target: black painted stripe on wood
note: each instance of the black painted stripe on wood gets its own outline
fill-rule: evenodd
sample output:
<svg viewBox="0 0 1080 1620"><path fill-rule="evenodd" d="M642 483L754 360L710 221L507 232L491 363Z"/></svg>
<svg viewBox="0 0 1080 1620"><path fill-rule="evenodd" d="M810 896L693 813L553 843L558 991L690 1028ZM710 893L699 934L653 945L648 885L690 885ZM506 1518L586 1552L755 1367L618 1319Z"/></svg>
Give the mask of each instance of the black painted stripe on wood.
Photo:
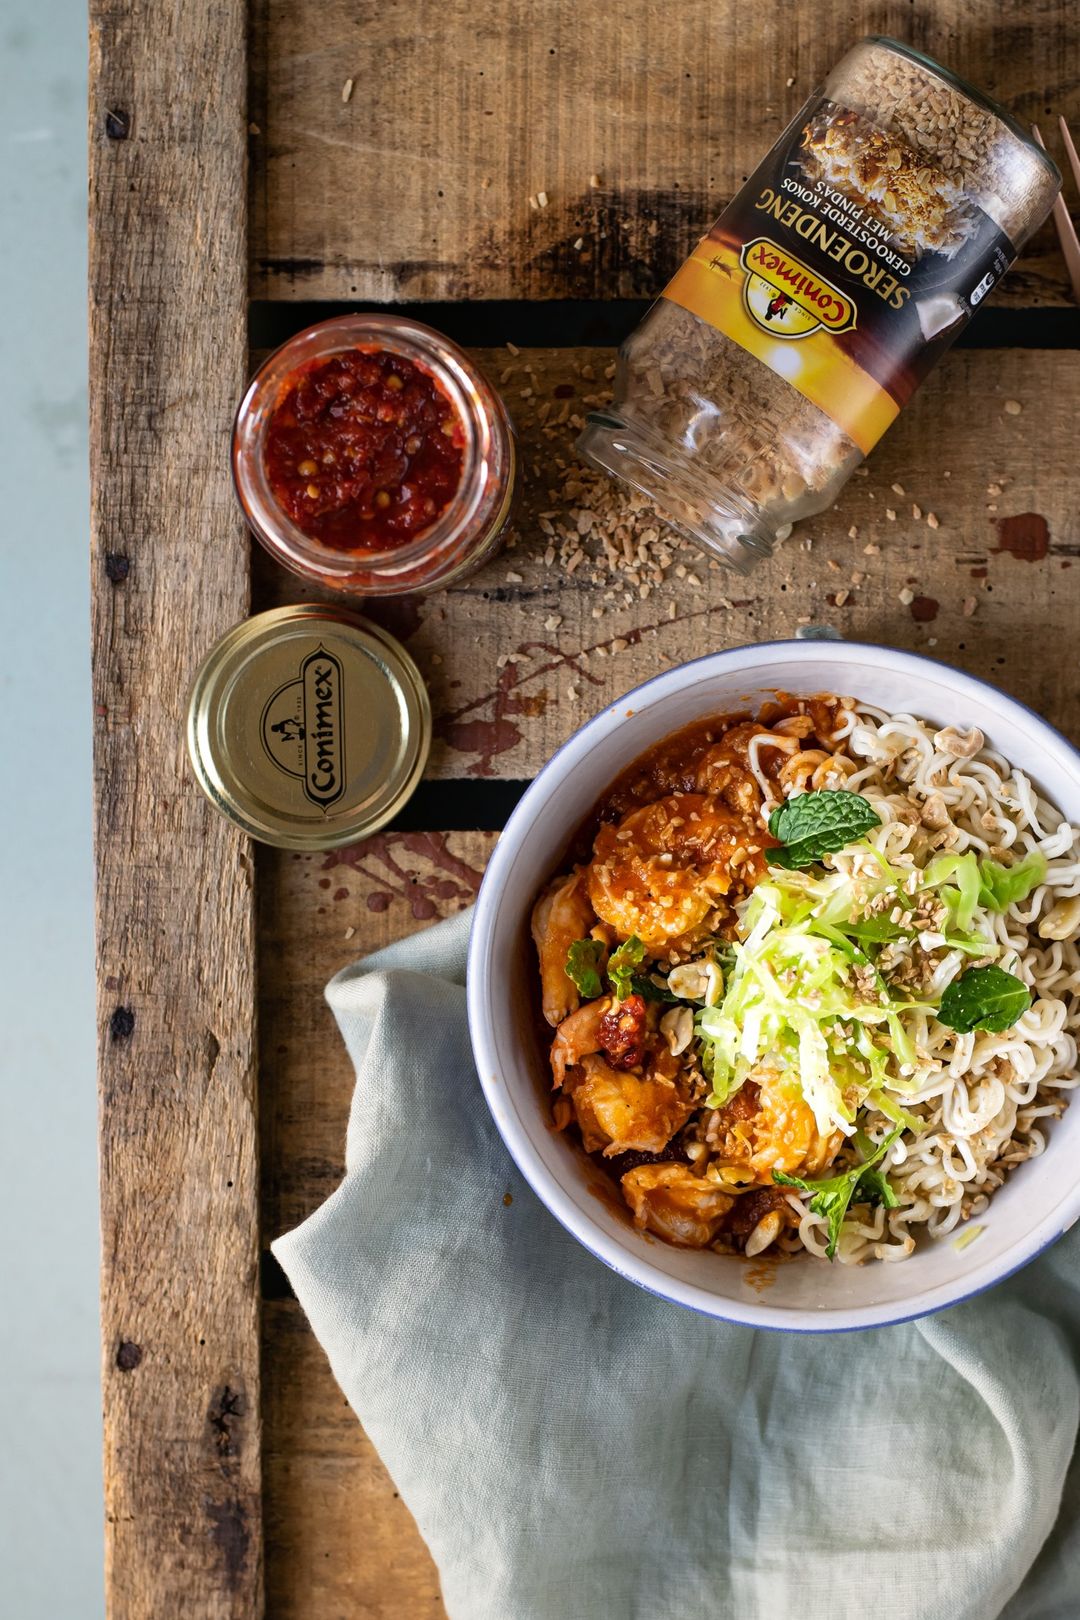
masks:
<svg viewBox="0 0 1080 1620"><path fill-rule="evenodd" d="M433 831L501 831L529 784L528 780L453 779L423 781L389 825L388 831L428 832Z"/></svg>
<svg viewBox="0 0 1080 1620"><path fill-rule="evenodd" d="M253 301L249 306L249 340L254 349L274 348L311 324L344 313L388 309L424 321L466 347L496 347L511 341L521 347L615 346L624 339L650 307L648 300L554 300L546 301L505 301L380 305L359 301ZM960 348L1080 349L1080 310L1069 308L1016 310L991 308L982 311L957 340Z"/></svg>

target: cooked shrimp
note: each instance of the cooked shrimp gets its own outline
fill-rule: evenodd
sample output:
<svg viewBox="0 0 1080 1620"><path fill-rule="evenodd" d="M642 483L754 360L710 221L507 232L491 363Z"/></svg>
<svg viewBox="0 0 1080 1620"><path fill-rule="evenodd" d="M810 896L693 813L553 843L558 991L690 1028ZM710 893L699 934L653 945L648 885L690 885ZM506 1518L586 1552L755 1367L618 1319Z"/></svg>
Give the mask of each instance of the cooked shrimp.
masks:
<svg viewBox="0 0 1080 1620"><path fill-rule="evenodd" d="M774 752L775 762L798 749L798 739L784 735L778 735L762 725L748 722L732 727L719 741L704 752L696 766L695 785L701 792L720 796L733 810L750 819L761 811L764 797L760 774L762 749ZM756 739L763 739L753 748Z"/></svg>
<svg viewBox="0 0 1080 1620"><path fill-rule="evenodd" d="M625 938L635 935L654 951L698 928L713 909L750 888L765 869L759 840L745 821L716 797L690 793L670 795L631 812L619 825L605 823L596 836L593 859L588 869L588 896L597 915Z"/></svg>
<svg viewBox="0 0 1080 1620"><path fill-rule="evenodd" d="M568 876L557 878L539 898L532 913L532 932L540 960L543 1017L555 1027L580 1005L580 997L576 987L565 971L569 948L575 941L588 935L594 919L585 888L583 868L577 868Z"/></svg>
<svg viewBox="0 0 1080 1620"><path fill-rule="evenodd" d="M550 1058L555 1087L565 1086L568 1069L580 1063L582 1058L600 1051L603 1020L614 1004L612 997L606 996L580 1006L559 1024L551 1047Z"/></svg>
<svg viewBox="0 0 1080 1620"><path fill-rule="evenodd" d="M620 1180L623 1193L634 1214L635 1226L652 1231L669 1242L688 1247L704 1247L712 1241L721 1222L736 1200L712 1183L697 1177L683 1164L661 1163L641 1166L626 1173Z"/></svg>
<svg viewBox="0 0 1080 1620"><path fill-rule="evenodd" d="M765 1068L745 1083L720 1113L719 1120L709 1133L715 1139L720 1163L746 1164L768 1182L774 1168L788 1174L798 1173L814 1178L829 1165L840 1144L841 1135L837 1130L824 1137L818 1132L812 1111L805 1102L796 1077Z"/></svg>
<svg viewBox="0 0 1080 1620"><path fill-rule="evenodd" d="M674 1081L656 1072L645 1077L612 1068L601 1056L592 1053L581 1058L582 1079L576 1081L576 1072L568 1077L572 1099L586 1152L602 1149L607 1157L630 1151L661 1152L689 1117L693 1105L683 1100Z"/></svg>

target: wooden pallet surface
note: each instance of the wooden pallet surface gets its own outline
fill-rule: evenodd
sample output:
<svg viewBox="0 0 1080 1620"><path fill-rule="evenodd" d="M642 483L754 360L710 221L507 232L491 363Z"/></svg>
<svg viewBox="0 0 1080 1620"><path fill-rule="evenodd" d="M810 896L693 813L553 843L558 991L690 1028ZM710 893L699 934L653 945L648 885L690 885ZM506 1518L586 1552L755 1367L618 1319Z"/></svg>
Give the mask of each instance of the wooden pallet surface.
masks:
<svg viewBox="0 0 1080 1620"><path fill-rule="evenodd" d="M257 296L380 300L653 296L849 44L866 32L891 35L929 52L1009 107L1023 122L1079 112L1074 19L1054 0L973 6L959 1L794 7L782 0L686 0L663 8L648 0L585 9L573 0L464 0L357 7L350 0L258 0L252 62L252 292ZM1067 302L1068 286L1051 231L1045 230L1001 296L1017 307Z"/></svg>
<svg viewBox="0 0 1080 1620"><path fill-rule="evenodd" d="M998 682L1080 738L1080 704L1072 675L1080 546L1080 324L1049 226L1040 233L974 329L983 335L947 358L831 512L798 527L772 564L746 579L721 572L572 458L578 421L608 388L613 347L831 64L861 33L890 33L934 54L1049 132L1058 111L1080 123L1080 24L1061 0L794 7L706 0L584 8L564 0L363 0L191 0L167 21L148 0L91 8L91 326L96 775L99 911L108 1585L113 1616L260 1614L265 1527L267 1610L296 1620L432 1620L442 1612L435 1572L409 1516L341 1395L266 1247L337 1185L352 1075L321 991L344 962L468 904L514 797L576 725L648 675L698 653L828 622L848 636L925 651ZM462 335L503 391L521 434L525 483L516 544L457 589L368 609L409 646L431 688L437 729L427 778L402 820L362 846L321 858L253 850L208 811L185 766L181 736L186 689L202 652L247 610L317 595L246 544L231 501L225 446L249 351L244 320L250 296L254 342L269 310L277 339L316 315L368 303L444 301L431 319ZM605 560L600 528L619 531L622 565Z"/></svg>

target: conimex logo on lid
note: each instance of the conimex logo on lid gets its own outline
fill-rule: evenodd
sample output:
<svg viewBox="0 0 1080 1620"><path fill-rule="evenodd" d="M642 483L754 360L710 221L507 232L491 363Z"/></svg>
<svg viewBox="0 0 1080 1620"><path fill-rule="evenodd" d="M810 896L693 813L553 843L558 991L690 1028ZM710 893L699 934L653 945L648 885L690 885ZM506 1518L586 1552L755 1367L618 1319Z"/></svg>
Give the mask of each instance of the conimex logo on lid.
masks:
<svg viewBox="0 0 1080 1620"><path fill-rule="evenodd" d="M325 811L342 797L345 787L343 716L343 670L338 658L321 646L303 660L297 678L277 688L264 709L261 731L263 746L270 759L282 771L301 780L306 798Z"/></svg>
<svg viewBox="0 0 1080 1620"><path fill-rule="evenodd" d="M802 338L822 328L837 333L856 327L856 311L852 300L825 279L811 270L796 257L767 238L757 238L743 245L739 261L746 274L742 298L747 312L755 323L770 335L785 339Z"/></svg>

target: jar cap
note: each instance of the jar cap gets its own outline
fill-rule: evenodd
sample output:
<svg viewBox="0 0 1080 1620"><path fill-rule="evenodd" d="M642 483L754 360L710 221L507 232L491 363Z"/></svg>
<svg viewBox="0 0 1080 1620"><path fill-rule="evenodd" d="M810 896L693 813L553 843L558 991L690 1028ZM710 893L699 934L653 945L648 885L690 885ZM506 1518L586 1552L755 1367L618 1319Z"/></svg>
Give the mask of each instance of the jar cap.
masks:
<svg viewBox="0 0 1080 1620"><path fill-rule="evenodd" d="M404 648L387 632L343 608L311 603L276 609L236 625L206 656L196 676L188 713L187 740L193 768L201 787L218 810L249 836L279 847L308 851L334 848L361 839L385 825L408 800L422 775L431 743L431 707L420 672Z"/></svg>

